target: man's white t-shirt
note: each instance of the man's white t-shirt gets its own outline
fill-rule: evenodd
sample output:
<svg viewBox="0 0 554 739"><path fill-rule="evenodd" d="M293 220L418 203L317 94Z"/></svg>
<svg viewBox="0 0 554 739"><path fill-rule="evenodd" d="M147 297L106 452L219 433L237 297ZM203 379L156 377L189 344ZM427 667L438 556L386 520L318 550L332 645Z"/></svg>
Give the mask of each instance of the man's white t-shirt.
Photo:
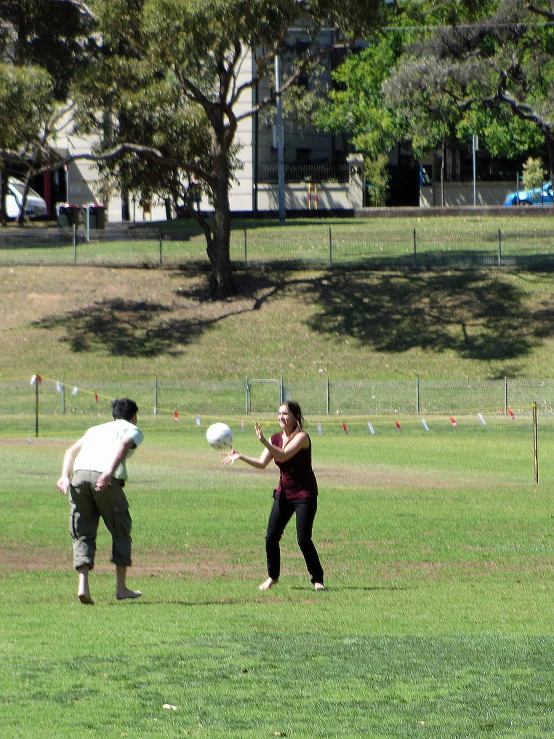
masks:
<svg viewBox="0 0 554 739"><path fill-rule="evenodd" d="M82 446L74 462L73 470L93 470L101 473L110 468L120 444L124 439L131 438L137 447L144 438L142 431L135 425L123 419L116 420L89 428L82 438ZM126 459L121 464L114 473L114 478L127 480ZM127 458L133 453L134 449L130 449Z"/></svg>

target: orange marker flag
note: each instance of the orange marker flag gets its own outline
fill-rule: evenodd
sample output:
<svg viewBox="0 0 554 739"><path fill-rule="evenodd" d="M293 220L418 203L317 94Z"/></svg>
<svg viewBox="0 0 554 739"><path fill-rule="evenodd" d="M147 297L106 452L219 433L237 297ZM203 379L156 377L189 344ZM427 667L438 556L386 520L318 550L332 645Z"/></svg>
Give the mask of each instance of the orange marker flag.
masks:
<svg viewBox="0 0 554 739"><path fill-rule="evenodd" d="M173 413L174 421L176 421L176 423L179 419L179 415L177 410L174 410L174 415Z"/></svg>
<svg viewBox="0 0 554 739"><path fill-rule="evenodd" d="M402 431L399 421L395 420L395 424L398 431Z"/></svg>
<svg viewBox="0 0 554 739"><path fill-rule="evenodd" d="M342 423L343 431L344 429L345 434L348 434L347 426L346 423Z"/></svg>
<svg viewBox="0 0 554 739"><path fill-rule="evenodd" d="M454 417L452 416L449 417L449 418L451 422L453 427L455 428L457 427L457 423Z"/></svg>
<svg viewBox="0 0 554 739"><path fill-rule="evenodd" d="M515 420L515 415L512 409L510 408L508 408L508 411L512 420Z"/></svg>

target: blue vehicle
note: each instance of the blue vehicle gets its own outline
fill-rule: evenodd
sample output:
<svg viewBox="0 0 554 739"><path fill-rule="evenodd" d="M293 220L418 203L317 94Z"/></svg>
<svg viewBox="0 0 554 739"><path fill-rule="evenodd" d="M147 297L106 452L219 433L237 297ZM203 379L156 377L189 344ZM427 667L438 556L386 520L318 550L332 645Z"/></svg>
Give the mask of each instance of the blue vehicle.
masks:
<svg viewBox="0 0 554 739"><path fill-rule="evenodd" d="M525 205L539 205L552 204L554 201L553 187L552 182L548 182L537 188L508 193L504 201L504 206Z"/></svg>

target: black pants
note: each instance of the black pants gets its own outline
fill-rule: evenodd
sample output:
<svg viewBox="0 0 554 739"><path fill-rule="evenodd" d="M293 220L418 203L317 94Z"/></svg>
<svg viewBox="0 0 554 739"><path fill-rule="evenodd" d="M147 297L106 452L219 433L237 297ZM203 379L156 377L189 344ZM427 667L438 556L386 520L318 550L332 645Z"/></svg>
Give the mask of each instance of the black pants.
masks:
<svg viewBox="0 0 554 739"><path fill-rule="evenodd" d="M317 507L317 498L309 499L289 500L275 496L268 523L266 538L266 550L268 574L272 579L277 580L280 574L280 548L279 543L285 528L292 515L296 512L296 528L298 544L303 554L312 583L323 583L323 572L317 551L312 540L312 529Z"/></svg>

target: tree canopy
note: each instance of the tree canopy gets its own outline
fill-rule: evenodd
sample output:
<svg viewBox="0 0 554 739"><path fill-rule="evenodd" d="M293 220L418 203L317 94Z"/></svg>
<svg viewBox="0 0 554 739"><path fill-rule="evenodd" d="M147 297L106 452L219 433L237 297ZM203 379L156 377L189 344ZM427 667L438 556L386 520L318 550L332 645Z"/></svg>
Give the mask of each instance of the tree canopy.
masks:
<svg viewBox="0 0 554 739"><path fill-rule="evenodd" d="M512 158L548 146L551 173L554 168L553 156L554 64L553 48L554 30L548 22L554 21L554 1L492 0L482 2L447 0L439 4L428 0L399 0L394 4L394 15L380 36L368 39L368 47L361 53L351 54L334 75L338 86L323 103L318 114L318 122L347 134L351 142L370 158L389 151L394 141L402 137L410 140L417 156L448 144L469 146L472 134L479 135L480 143L494 156Z"/></svg>
<svg viewBox="0 0 554 739"><path fill-rule="evenodd" d="M91 28L91 19L80 3L57 0L7 0L0 5L0 198L2 223L6 224L5 195L7 176L11 173L22 173L23 179L28 180L30 174L55 166L60 157L55 150L55 138L61 118L70 106L67 102L72 81L87 63L95 44L87 33ZM24 198L21 217L26 203Z"/></svg>
<svg viewBox="0 0 554 739"><path fill-rule="evenodd" d="M335 27L337 43L344 45L368 32L382 20L383 0L176 0L98 0L92 4L103 41L103 56L82 88L83 122L102 136L98 154L114 153L110 166L115 177L128 184L139 158L146 158L157 167L156 179L171 171L166 187L183 187L183 177L200 184L213 206L213 218L190 208L189 213L198 220L206 235L208 256L212 267L212 293L223 298L234 291L229 252L230 226L229 190L241 157L236 138L239 124L276 101L275 88L258 101L252 91L271 73L275 55L283 49L290 27L301 27L310 40L294 67L282 81L281 92L294 84L303 73L317 65L330 48L322 49L317 42L322 27Z"/></svg>

